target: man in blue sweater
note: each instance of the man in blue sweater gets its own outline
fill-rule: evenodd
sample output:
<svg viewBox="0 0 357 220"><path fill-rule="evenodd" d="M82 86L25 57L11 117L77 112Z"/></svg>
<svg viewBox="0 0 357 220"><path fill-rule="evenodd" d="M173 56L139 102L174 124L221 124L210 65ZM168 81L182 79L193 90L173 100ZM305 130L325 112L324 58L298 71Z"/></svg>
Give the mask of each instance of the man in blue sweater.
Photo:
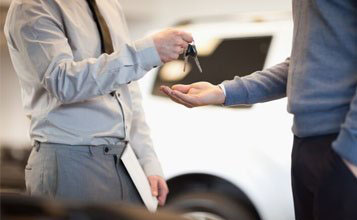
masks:
<svg viewBox="0 0 357 220"><path fill-rule="evenodd" d="M294 115L293 132L295 136L292 157L292 183L296 220L321 219L357 219L357 0L332 0L328 1L312 0L293 0L294 39L291 56L282 63L272 67L241 78L239 77L216 86L206 82L200 82L189 85L176 85L170 88L164 86L160 89L173 100L190 108L200 106L212 104L236 105L241 104L252 104L282 98L288 96L288 111Z"/></svg>

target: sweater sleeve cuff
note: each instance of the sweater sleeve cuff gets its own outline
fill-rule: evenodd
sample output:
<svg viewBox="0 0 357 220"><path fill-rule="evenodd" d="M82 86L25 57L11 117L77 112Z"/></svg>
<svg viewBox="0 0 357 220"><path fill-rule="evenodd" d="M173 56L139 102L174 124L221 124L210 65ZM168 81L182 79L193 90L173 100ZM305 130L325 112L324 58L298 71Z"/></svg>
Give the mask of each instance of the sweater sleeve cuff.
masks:
<svg viewBox="0 0 357 220"><path fill-rule="evenodd" d="M352 134L346 129L341 129L341 131L337 139L333 144L332 146L335 151L344 159L350 162L355 165L357 165L357 140L356 136Z"/></svg>
<svg viewBox="0 0 357 220"><path fill-rule="evenodd" d="M154 68L163 64L161 61L160 57L156 48L153 41L152 37L147 37L136 41L135 44L136 51L138 55L139 63L140 67L148 71Z"/></svg>
<svg viewBox="0 0 357 220"><path fill-rule="evenodd" d="M235 77L235 79L229 81L225 81L221 84L224 86L225 90L226 96L224 104L226 106L236 105L243 104L247 104L248 102L248 93L246 88L242 79L238 77Z"/></svg>

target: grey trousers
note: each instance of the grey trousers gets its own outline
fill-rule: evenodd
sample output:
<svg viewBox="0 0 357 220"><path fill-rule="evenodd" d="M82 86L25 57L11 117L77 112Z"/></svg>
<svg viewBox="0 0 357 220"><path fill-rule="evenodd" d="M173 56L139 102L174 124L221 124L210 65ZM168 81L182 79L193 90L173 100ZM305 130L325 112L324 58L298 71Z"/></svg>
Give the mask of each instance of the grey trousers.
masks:
<svg viewBox="0 0 357 220"><path fill-rule="evenodd" d="M118 145L84 146L75 146L55 144L42 143L34 146L25 169L25 179L27 192L31 195L50 197L55 199L91 202L108 202L125 201L134 204L143 204L141 199L120 158L125 147Z"/></svg>

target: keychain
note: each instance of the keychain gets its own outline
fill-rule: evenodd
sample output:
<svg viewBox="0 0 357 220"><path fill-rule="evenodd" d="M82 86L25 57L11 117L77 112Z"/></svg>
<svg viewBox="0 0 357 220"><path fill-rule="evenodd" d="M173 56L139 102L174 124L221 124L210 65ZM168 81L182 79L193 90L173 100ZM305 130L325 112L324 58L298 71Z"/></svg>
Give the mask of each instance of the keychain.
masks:
<svg viewBox="0 0 357 220"><path fill-rule="evenodd" d="M200 72L202 73L202 69L197 56L197 50L194 42L190 43L192 44L189 44L184 54L184 67L183 71L185 72L186 71L186 67L188 60L188 59L190 56L194 58L196 64Z"/></svg>

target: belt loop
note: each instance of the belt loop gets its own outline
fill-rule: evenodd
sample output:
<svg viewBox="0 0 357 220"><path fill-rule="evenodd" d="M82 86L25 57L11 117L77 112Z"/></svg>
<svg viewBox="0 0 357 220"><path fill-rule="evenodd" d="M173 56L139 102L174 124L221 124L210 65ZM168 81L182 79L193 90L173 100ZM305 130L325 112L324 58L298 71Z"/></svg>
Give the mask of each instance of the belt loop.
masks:
<svg viewBox="0 0 357 220"><path fill-rule="evenodd" d="M34 147L37 153L38 151L39 153L40 147L40 142L36 141L35 140Z"/></svg>

